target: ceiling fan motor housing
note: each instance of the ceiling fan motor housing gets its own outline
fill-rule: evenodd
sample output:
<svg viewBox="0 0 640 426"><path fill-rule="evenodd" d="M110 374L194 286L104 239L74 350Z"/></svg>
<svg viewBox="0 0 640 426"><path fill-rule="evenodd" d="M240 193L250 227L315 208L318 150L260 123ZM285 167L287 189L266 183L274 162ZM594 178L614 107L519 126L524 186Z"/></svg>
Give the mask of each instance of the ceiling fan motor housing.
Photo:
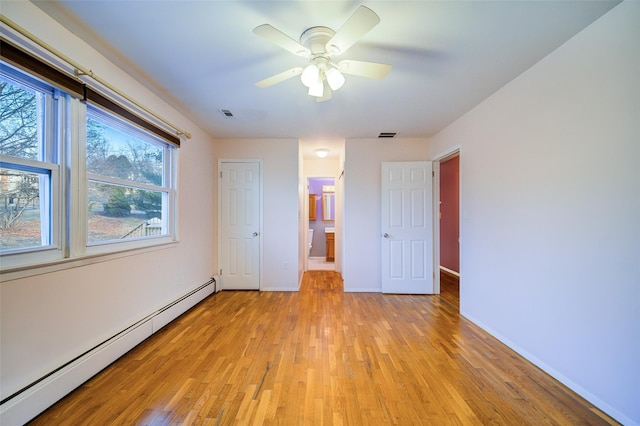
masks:
<svg viewBox="0 0 640 426"><path fill-rule="evenodd" d="M322 26L316 26L308 29L303 32L300 38L301 44L309 49L311 52L312 57L323 56L330 60L329 52L327 52L327 44L336 32L330 28Z"/></svg>

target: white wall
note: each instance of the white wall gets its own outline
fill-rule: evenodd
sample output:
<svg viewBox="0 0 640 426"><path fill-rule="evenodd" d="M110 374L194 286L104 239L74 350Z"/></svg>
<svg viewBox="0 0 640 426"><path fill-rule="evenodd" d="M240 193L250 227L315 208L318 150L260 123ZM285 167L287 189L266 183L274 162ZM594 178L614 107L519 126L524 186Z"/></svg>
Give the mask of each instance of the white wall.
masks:
<svg viewBox="0 0 640 426"><path fill-rule="evenodd" d="M344 290L350 292L377 292L381 291L381 164L388 161L424 161L428 159L427 141L423 139L347 139L345 149L344 202L343 213L343 230L344 234L343 257L343 268Z"/></svg>
<svg viewBox="0 0 640 426"><path fill-rule="evenodd" d="M625 424L640 424L640 223L640 3L625 1L432 139L429 152L434 156L454 145L461 144L461 312Z"/></svg>
<svg viewBox="0 0 640 426"><path fill-rule="evenodd" d="M261 282L261 290L298 291L299 225L299 192L298 139L220 139L215 141L216 155L216 169L218 159L259 159L263 161L263 229L262 233L263 243Z"/></svg>
<svg viewBox="0 0 640 426"><path fill-rule="evenodd" d="M213 145L211 140L191 122L56 23L29 2L2 2L3 14L130 95L166 118L193 133L193 139L184 141L179 153L179 232L180 242L168 248L144 253L136 252L121 258L101 262L87 261L86 265L9 281L4 278L0 288L1 310L1 362L0 367L3 398L20 389L171 301L206 282L213 273L214 228L211 219L214 209L213 188L215 184Z"/></svg>

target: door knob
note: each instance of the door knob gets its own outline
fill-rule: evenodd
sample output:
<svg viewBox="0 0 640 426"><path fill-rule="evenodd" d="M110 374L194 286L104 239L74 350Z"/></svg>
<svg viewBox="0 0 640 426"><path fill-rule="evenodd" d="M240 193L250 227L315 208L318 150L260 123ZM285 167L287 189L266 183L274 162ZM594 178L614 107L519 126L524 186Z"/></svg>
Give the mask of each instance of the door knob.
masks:
<svg viewBox="0 0 640 426"><path fill-rule="evenodd" d="M391 236L387 233L384 233L383 236L384 238L388 238Z"/></svg>
<svg viewBox="0 0 640 426"><path fill-rule="evenodd" d="M258 232L254 232L253 235L253 237L256 237L260 234Z"/></svg>

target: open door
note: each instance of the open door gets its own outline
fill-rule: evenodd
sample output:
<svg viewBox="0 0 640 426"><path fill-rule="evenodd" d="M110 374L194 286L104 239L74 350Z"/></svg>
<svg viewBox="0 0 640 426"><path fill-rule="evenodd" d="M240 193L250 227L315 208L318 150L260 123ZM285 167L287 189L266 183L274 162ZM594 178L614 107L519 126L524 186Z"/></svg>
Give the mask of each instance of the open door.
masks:
<svg viewBox="0 0 640 426"><path fill-rule="evenodd" d="M431 162L384 162L382 166L381 222L382 254L381 264L382 274L382 293L432 294L434 290L433 281L434 274L433 257L433 200L432 193L433 168Z"/></svg>

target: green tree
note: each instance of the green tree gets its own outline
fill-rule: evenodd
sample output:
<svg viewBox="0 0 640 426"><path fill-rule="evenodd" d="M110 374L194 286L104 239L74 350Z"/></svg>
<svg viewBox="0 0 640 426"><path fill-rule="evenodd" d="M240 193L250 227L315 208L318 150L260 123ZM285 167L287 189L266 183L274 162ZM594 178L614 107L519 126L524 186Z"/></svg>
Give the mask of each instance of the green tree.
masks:
<svg viewBox="0 0 640 426"><path fill-rule="evenodd" d="M132 197L132 201L136 209L145 212L148 219L155 218L161 218L162 200L162 195L159 193L150 191L140 190L136 191L136 195Z"/></svg>
<svg viewBox="0 0 640 426"><path fill-rule="evenodd" d="M120 187L111 187L108 201L105 203L103 203L104 215L108 216L117 217L122 217L130 215L131 211L131 206L124 188Z"/></svg>

